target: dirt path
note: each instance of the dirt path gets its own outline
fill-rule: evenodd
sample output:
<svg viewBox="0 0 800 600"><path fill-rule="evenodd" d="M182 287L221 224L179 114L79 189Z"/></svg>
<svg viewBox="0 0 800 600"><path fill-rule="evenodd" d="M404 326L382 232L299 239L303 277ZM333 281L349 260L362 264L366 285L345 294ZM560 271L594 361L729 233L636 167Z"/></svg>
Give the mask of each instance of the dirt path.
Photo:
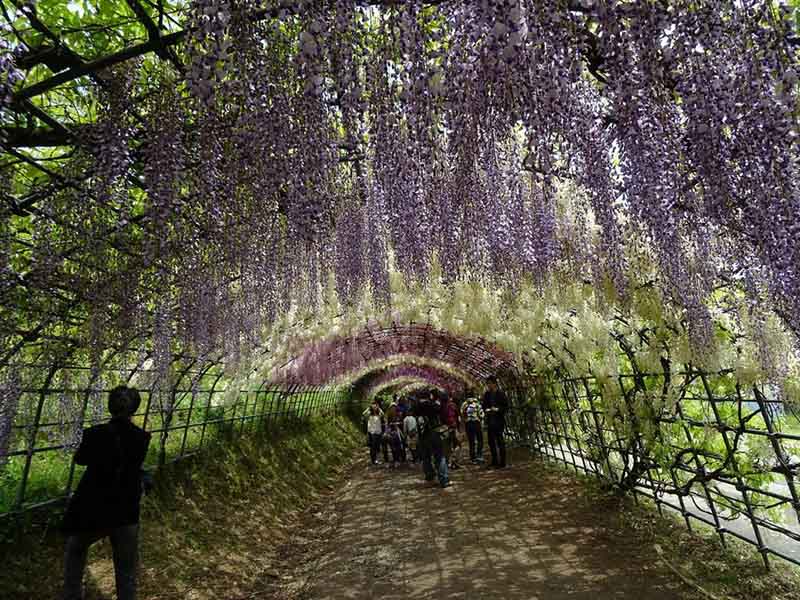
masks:
<svg viewBox="0 0 800 600"><path fill-rule="evenodd" d="M659 565L654 550L628 544L615 510L606 510L595 500L584 498L585 486L523 457L502 472L469 465L453 472L454 487L445 491L424 482L417 469L391 471L384 468L359 467L337 495L310 517L305 530L283 551L286 559L299 566L285 582L279 597L311 599L374 599L387 600L403 598L534 600L630 599L673 600L685 597L681 581Z"/></svg>

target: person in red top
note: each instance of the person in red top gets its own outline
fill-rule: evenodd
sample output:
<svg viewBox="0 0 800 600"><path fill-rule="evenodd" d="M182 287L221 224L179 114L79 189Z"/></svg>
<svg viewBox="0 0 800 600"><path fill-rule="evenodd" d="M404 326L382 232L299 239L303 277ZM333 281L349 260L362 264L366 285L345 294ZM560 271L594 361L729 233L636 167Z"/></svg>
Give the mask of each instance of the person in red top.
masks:
<svg viewBox="0 0 800 600"><path fill-rule="evenodd" d="M449 396L443 412L444 416L444 421L449 429L450 463L449 467L452 469L458 469L459 467L455 458L455 452L460 446L457 433L461 428L460 410L453 397Z"/></svg>

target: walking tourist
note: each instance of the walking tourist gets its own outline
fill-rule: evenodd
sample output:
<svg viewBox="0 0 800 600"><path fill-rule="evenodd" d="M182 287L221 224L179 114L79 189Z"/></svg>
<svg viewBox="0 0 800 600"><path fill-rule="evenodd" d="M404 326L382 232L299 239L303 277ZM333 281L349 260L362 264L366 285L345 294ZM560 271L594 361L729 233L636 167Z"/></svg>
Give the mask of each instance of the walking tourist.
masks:
<svg viewBox="0 0 800 600"><path fill-rule="evenodd" d="M439 483L442 488L446 488L452 485L449 480L448 461L452 451L448 433L450 428L445 424L436 428L433 433L431 441L431 452L434 462Z"/></svg>
<svg viewBox="0 0 800 600"><path fill-rule="evenodd" d="M388 445L391 451L391 459L390 468L397 468L403 461L403 442L402 435L399 424L396 421L388 425L385 434L387 438Z"/></svg>
<svg viewBox="0 0 800 600"><path fill-rule="evenodd" d="M117 596L118 600L132 600L136 599L138 551L138 529L142 488L142 467L148 448L151 435L132 423L131 417L138 409L141 399L137 390L119 385L109 392L108 409L111 415L110 422L86 429L74 458L75 463L87 467L68 505L61 527L66 536L64 572L64 600L80 600L82 596L82 583L90 545L106 536L111 539Z"/></svg>
<svg viewBox="0 0 800 600"><path fill-rule="evenodd" d="M504 436L505 422L505 415L508 409L508 401L504 392L498 388L497 381L493 375L487 379L487 390L483 396L482 408L485 415L488 433L488 439L491 455L491 461L490 466L501 468L506 468L506 448Z"/></svg>

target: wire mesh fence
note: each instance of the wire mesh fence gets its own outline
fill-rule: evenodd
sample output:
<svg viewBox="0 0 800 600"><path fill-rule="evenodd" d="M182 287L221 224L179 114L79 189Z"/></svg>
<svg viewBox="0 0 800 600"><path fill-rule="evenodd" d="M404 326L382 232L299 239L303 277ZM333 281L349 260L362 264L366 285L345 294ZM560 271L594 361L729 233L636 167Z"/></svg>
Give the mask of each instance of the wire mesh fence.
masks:
<svg viewBox="0 0 800 600"><path fill-rule="evenodd" d="M599 381L594 377L541 379L531 388L514 391L516 409L511 421L514 433L534 450L574 469L597 477L621 491L653 499L659 510L670 509L681 514L689 530L700 522L714 529L723 545L730 536L755 545L768 568L770 554L800 565L800 503L798 477L800 470L800 421L771 388L741 385L731 372L707 373L695 370L676 374L625 374L612 381Z"/></svg>
<svg viewBox="0 0 800 600"><path fill-rule="evenodd" d="M18 408L8 427L10 431L4 450L0 447L0 519L35 509L63 504L78 483L83 467L74 464L72 456L79 443L84 428L107 420L106 401L111 385L104 383L104 379L117 382L131 380L134 370L108 378L108 372L99 373L83 367L62 367L43 376L41 366L34 364L21 368L20 379L29 383L18 390ZM199 368L184 368L176 379L177 383L168 389L140 388L142 403L132 420L153 435L145 465L152 468L193 455L222 434L237 434L260 428L270 428L288 420L301 419L311 415L336 414L345 410L349 395L331 388L295 385L271 386L267 383L256 389L231 389L219 364L208 363Z"/></svg>

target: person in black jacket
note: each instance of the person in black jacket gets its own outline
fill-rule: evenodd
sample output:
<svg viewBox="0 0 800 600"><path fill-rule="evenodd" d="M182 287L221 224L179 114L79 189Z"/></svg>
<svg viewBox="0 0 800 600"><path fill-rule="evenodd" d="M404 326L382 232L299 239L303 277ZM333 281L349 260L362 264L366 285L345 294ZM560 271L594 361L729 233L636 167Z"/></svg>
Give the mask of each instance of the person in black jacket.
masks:
<svg viewBox="0 0 800 600"><path fill-rule="evenodd" d="M136 571L138 559L138 528L142 487L142 465L146 455L151 436L130 421L141 401L138 391L122 385L110 390L108 404L111 420L107 423L86 429L74 458L76 463L87 467L65 512L62 529L66 536L64 579L64 600L80 600L82 596L82 583L89 547L102 538L109 536L112 546L118 600L134 600L136 596Z"/></svg>
<svg viewBox="0 0 800 600"><path fill-rule="evenodd" d="M497 387L497 380L493 375L486 379L488 389L483 396L482 407L485 417L488 434L488 439L491 455L491 462L489 466L504 468L506 464L506 449L504 437L505 421L505 415L508 409L508 400L504 392Z"/></svg>
<svg viewBox="0 0 800 600"><path fill-rule="evenodd" d="M418 451L423 467L426 481L432 481L438 476L439 485L443 488L451 487L450 483L445 450L445 441L441 430L447 428L442 426L440 419L441 411L441 403L432 392L428 397L423 397L418 404L416 410L419 434Z"/></svg>

